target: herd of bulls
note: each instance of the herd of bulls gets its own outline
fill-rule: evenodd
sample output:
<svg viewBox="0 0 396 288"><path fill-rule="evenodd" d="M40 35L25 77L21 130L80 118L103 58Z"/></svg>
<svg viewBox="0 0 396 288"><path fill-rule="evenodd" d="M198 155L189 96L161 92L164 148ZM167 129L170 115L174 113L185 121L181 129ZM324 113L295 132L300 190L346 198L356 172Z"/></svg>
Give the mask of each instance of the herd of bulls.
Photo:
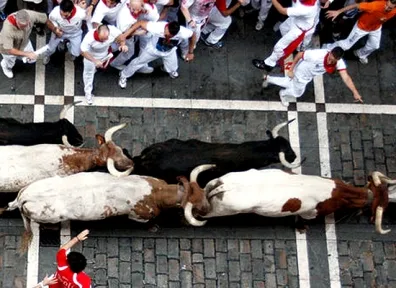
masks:
<svg viewBox="0 0 396 288"><path fill-rule="evenodd" d="M130 157L127 150L115 145L111 136L127 124L122 124L108 129L104 135L96 135L99 148L82 148L83 138L75 127L64 116L74 103L68 105L62 110L59 121L52 123L23 123L7 118L0 119L0 193L18 193L16 199L0 210L1 213L19 208L26 228L27 234L31 236L30 220L40 223L56 223L69 220L91 221L119 215L126 215L135 221L147 222L160 214L161 210L168 208L181 207L188 223L195 226L203 226L208 218L246 213L254 213L268 217L299 216L304 219L311 219L347 208L360 208L370 205L377 232L386 233L391 230L382 230L382 215L389 201L396 202L396 181L376 171L372 172L365 187L355 187L340 180L308 175L300 175L277 169L261 169L271 164L281 162L286 168L297 168L300 164L289 142L277 133L292 121L281 123L268 132L269 140L245 142L240 144L208 143L196 140L183 141L174 139L152 145L142 151L140 156ZM109 173L99 172L105 166Z"/></svg>

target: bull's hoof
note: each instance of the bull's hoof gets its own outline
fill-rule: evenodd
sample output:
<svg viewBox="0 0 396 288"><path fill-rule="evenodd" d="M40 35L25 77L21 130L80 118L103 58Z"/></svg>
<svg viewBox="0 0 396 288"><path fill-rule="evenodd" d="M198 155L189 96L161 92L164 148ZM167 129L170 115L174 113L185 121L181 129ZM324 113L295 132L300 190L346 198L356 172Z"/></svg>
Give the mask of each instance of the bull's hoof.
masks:
<svg viewBox="0 0 396 288"><path fill-rule="evenodd" d="M152 233L156 233L158 232L160 228L159 225L155 224L151 225L148 229L148 231Z"/></svg>

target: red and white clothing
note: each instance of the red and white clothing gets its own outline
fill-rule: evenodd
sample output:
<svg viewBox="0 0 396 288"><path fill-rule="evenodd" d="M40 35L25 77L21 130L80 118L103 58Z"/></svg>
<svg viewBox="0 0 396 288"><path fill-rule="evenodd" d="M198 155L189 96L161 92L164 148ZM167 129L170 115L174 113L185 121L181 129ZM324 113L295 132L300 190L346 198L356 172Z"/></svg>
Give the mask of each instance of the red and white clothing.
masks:
<svg viewBox="0 0 396 288"><path fill-rule="evenodd" d="M146 3L144 3L144 12L137 15L138 19L138 20L142 20L156 22L159 20L159 14L157 8L154 4ZM143 50L146 46L148 42L151 37L150 33L146 33L146 34L138 36L140 50Z"/></svg>
<svg viewBox="0 0 396 288"><path fill-rule="evenodd" d="M106 59L106 58L111 52L111 45L114 41L121 33L119 29L112 25L108 25L109 31L109 36L107 40L103 42L99 40L98 35L97 29L91 30L86 34L82 42L80 47L82 52L87 52L92 55L95 59L100 60ZM83 61L84 65L83 78L85 95L92 95L94 76L97 70L95 64L86 58L85 57Z"/></svg>
<svg viewBox="0 0 396 288"><path fill-rule="evenodd" d="M307 5L301 3L301 0L296 0L291 7L287 8L287 14L289 17L279 26L282 36L282 37L275 45L272 53L269 57L265 59L265 64L272 67L275 67L278 61L285 58L293 52L302 43L306 46L311 38L319 18L320 6L317 0L313 0ZM305 40L308 36L309 38Z"/></svg>
<svg viewBox="0 0 396 288"><path fill-rule="evenodd" d="M67 251L64 249L60 249L56 255L57 261L57 272L53 275L58 279L58 283L49 286L49 288L91 288L91 280L89 276L85 272L75 273L71 271L68 265L67 260Z"/></svg>
<svg viewBox="0 0 396 288"><path fill-rule="evenodd" d="M166 38L164 32L165 28L168 23L164 21L160 21L158 22L147 22L147 31L150 32L152 36L146 47L139 56L132 60L128 65L121 73L121 77L129 78L140 69L149 63L159 58L161 58L163 62L165 71L169 73L178 71L178 64L176 51L177 47L181 41L192 37L193 33L192 31L180 25L180 31L174 36L170 38ZM186 50L183 54L187 54Z"/></svg>
<svg viewBox="0 0 396 288"><path fill-rule="evenodd" d="M211 11L206 24L202 29L202 33L207 34L209 34L207 38L206 37L206 41L212 44L215 44L222 39L232 22L232 17L230 16L225 17L220 13L219 9L215 6ZM232 0L226 0L226 7L230 7Z"/></svg>
<svg viewBox="0 0 396 288"><path fill-rule="evenodd" d="M267 82L284 88L278 93L282 96L301 97L305 91L306 86L316 75L322 75L327 72L331 74L337 71L346 70L346 65L343 59L338 60L335 65L328 65L327 60L330 52L326 49L317 49L313 50L309 50L305 51L301 60L294 66L294 76L292 79L288 77L278 77L267 75Z"/></svg>
<svg viewBox="0 0 396 288"><path fill-rule="evenodd" d="M196 27L194 28L189 25L188 24L188 28L195 32L196 37L196 41L198 41L200 37L202 27L205 23L208 18L213 7L216 6L219 11L223 11L227 10L226 0L182 0L182 6L188 9L192 20L196 23Z"/></svg>
<svg viewBox="0 0 396 288"><path fill-rule="evenodd" d="M115 6L113 7L108 7L105 0L99 0L98 4L97 4L91 20L91 23L102 23L104 19L108 24L115 25L116 25L116 21L117 19L118 13L122 7L128 0L123 0Z"/></svg>
<svg viewBox="0 0 396 288"><path fill-rule="evenodd" d="M49 43L45 46L46 50L44 53L45 56L49 56L53 54L57 47L60 42L66 39L70 41L70 53L77 58L80 54L80 48L82 37L82 22L86 17L86 11L75 4L70 16L66 19L62 18L60 12L60 6L56 6L49 15L49 19L54 25L56 27L63 31L63 35L59 38L52 32L51 37Z"/></svg>

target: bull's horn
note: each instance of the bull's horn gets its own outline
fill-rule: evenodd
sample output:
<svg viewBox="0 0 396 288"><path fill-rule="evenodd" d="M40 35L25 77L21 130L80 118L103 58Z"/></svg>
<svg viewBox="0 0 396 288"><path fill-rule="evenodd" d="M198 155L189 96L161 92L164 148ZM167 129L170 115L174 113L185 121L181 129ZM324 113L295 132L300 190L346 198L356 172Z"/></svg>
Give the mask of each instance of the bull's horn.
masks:
<svg viewBox="0 0 396 288"><path fill-rule="evenodd" d="M112 137L113 133L114 133L119 130L123 128L127 125L127 123L123 123L123 124L118 125L108 129L105 133L105 139L106 143L110 141L112 141Z"/></svg>
<svg viewBox="0 0 396 288"><path fill-rule="evenodd" d="M68 141L68 139L66 135L63 135L62 137L62 141L64 145L68 147L79 148L84 147L82 146L86 143L83 142L81 145L77 146L72 146Z"/></svg>
<svg viewBox="0 0 396 288"><path fill-rule="evenodd" d="M381 234L386 234L390 232L391 230L392 229L383 230L382 227L383 208L384 207L378 206L376 210L375 225L376 231Z"/></svg>
<svg viewBox="0 0 396 288"><path fill-rule="evenodd" d="M293 119L282 123L281 123L277 125L273 128L272 132L271 132L274 138L278 137L278 133L280 129L284 127L294 121L296 118Z"/></svg>
<svg viewBox="0 0 396 288"><path fill-rule="evenodd" d="M393 180L386 176L380 172L376 171L374 171L373 173L372 171L372 175L373 181L375 186L379 186L382 182L382 181L387 184L396 184L396 180Z"/></svg>
<svg viewBox="0 0 396 288"><path fill-rule="evenodd" d="M301 166L302 161L298 161L298 163L294 164L290 163L285 159L285 155L284 152L279 152L279 157L281 164L288 168L293 169L297 168L297 167Z"/></svg>
<svg viewBox="0 0 396 288"><path fill-rule="evenodd" d="M134 167L129 168L129 169L123 172L118 171L115 167L114 162L114 160L110 158L108 158L107 161L107 169L109 170L110 174L117 177L121 177L128 176L132 171Z"/></svg>
<svg viewBox="0 0 396 288"><path fill-rule="evenodd" d="M65 105L61 112L60 113L60 119L64 119L66 116L67 111L73 106L77 104L83 102L81 101L78 101L74 102L70 104Z"/></svg>
<svg viewBox="0 0 396 288"><path fill-rule="evenodd" d="M187 202L187 203L184 208L184 214L186 219L190 225L195 226L203 226L205 225L207 221L200 221L195 218L192 214L192 210L193 206L191 202Z"/></svg>
<svg viewBox="0 0 396 288"><path fill-rule="evenodd" d="M200 173L202 172L210 169L216 167L216 165L212 164L203 164L205 165L196 166L198 167L194 168L190 174L190 182L197 182L197 178Z"/></svg>

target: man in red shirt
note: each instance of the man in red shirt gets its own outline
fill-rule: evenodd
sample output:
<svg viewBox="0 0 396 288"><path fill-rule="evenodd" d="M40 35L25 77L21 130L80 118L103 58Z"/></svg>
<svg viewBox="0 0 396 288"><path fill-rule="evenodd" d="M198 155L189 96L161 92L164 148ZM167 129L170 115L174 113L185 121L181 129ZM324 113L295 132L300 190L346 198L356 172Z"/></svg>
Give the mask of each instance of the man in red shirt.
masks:
<svg viewBox="0 0 396 288"><path fill-rule="evenodd" d="M87 265L87 261L84 255L78 252L72 252L68 253L68 250L72 248L76 244L87 239L87 235L89 234L89 230L84 230L79 234L61 247L58 252L56 257L57 259L57 272L53 275L59 282L55 284L49 285L50 288L91 288L91 280L89 276L83 271Z"/></svg>

